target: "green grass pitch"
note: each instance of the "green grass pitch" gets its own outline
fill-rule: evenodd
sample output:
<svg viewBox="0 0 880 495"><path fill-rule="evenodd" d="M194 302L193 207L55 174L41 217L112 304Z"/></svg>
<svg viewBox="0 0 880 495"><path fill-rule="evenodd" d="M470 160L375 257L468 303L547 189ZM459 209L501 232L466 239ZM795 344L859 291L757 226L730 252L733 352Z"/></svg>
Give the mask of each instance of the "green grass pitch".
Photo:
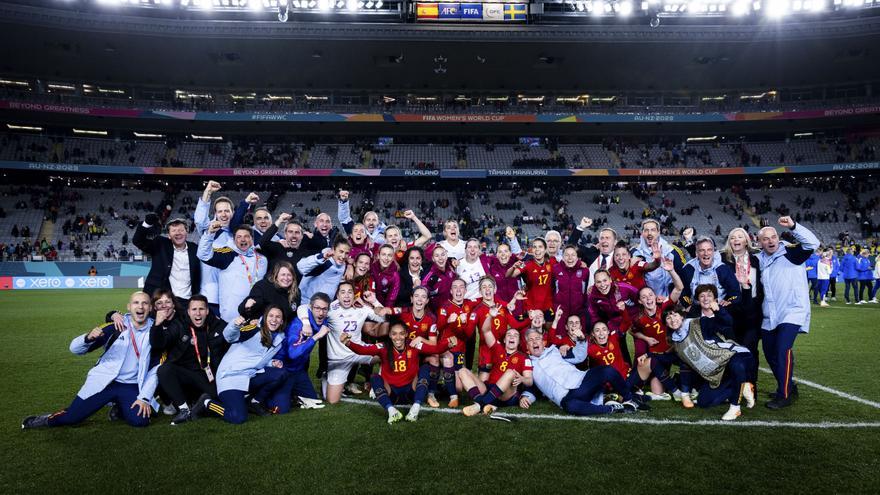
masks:
<svg viewBox="0 0 880 495"><path fill-rule="evenodd" d="M812 333L797 340L795 376L875 403L871 406L801 384L800 399L793 407L773 413L762 406L775 381L764 372L759 379L759 404L732 425L715 424L727 407L686 411L672 403L655 403L651 413L610 417L614 422L524 418L511 424L428 411L414 424L386 425L384 411L373 405L346 403L321 410L297 411L282 417L253 418L238 427L210 418L172 428L167 417L160 416L145 430L107 421L105 409L79 427L21 432L20 421L26 415L53 411L68 406L98 354L78 358L67 351L70 339L100 323L106 310L125 307L128 291L106 291L8 291L0 293L2 360L0 364L0 436L2 443L0 486L2 493L116 493L131 492L200 493L346 493L350 492L407 493L587 492L624 493L877 493L880 489L880 380L877 375L880 328L880 305L814 307ZM559 415L562 411L545 401L524 414ZM684 420L690 424L625 423L618 420Z"/></svg>

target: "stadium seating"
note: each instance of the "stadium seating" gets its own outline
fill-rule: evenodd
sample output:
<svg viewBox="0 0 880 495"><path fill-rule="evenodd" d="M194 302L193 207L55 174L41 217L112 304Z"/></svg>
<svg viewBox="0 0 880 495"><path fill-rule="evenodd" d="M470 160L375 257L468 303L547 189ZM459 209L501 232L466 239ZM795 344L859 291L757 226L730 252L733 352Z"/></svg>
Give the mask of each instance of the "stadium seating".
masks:
<svg viewBox="0 0 880 495"><path fill-rule="evenodd" d="M304 144L242 141L208 142L140 139L136 140L49 136L30 134L1 134L0 139L0 160L84 164L140 166L177 166L201 168L253 167L284 168L414 168L446 169L455 168L606 168L718 167L762 165L783 165L790 166L876 160L880 137L849 141L843 138L807 139L792 141L696 144L666 142L638 144L615 142L608 144L570 144L533 146L505 144L482 145L422 144L367 145L363 144L319 144L309 147Z"/></svg>
<svg viewBox="0 0 880 495"><path fill-rule="evenodd" d="M585 216L594 219L594 226L586 237L594 238L599 227L611 226L625 239L635 242L643 216L666 218L677 228L694 227L699 235L712 235L720 245L733 227L745 226L754 232L764 222L772 222L782 214L808 216L802 220L813 229L824 243L837 243L845 231L854 239L869 237L861 231L860 220L848 206L848 197L839 190L828 187L791 187L751 190L746 193L747 201L727 190L653 191L637 194L629 190L610 191L566 189L551 193L536 186L519 186L511 190L486 186L482 190L458 192L438 190L379 191L353 190L353 217L360 219L366 198L386 223L402 225L406 238L417 235L410 222L397 219L405 209L413 209L435 234L441 233L444 219L468 218L461 233L487 239L492 244L502 235L505 225L516 226L524 243L543 234L550 228L562 226L563 241L567 240L567 230ZM60 239L66 244L59 254L59 259L74 259L70 240L79 239L87 260L94 252L96 259L115 259L123 246L131 254L141 254L130 242L136 225L151 208L156 208L163 199L162 191L143 191L134 186L125 188L95 189L80 187L65 188L64 193L81 199L65 202L52 228L49 240L55 246ZM32 243L36 240L43 224L44 210L33 205L52 195L48 190L32 187L25 192L16 186L1 186L0 192L6 217L0 219L0 244L17 244L23 239L9 236L13 225L30 227ZM308 229L317 212L328 212L336 223L337 202L334 190L305 191L293 186L276 184L272 191L256 189L263 203L272 195L273 215L291 211ZM77 216L99 216L107 234L90 238L86 233L63 232L64 222ZM191 218L200 191L182 191L175 197L169 217ZM853 196L863 203L880 201L879 191L875 188ZM246 191L223 191L237 202L244 198ZM804 208L798 207L808 198L815 203ZM22 200L28 205L24 210L14 206ZM836 210L839 219L833 222L830 216ZM127 233L128 245L121 244ZM675 237L676 232L667 232L666 236ZM189 240L198 241L194 232ZM114 253L106 256L111 245ZM75 214L67 213L72 206Z"/></svg>

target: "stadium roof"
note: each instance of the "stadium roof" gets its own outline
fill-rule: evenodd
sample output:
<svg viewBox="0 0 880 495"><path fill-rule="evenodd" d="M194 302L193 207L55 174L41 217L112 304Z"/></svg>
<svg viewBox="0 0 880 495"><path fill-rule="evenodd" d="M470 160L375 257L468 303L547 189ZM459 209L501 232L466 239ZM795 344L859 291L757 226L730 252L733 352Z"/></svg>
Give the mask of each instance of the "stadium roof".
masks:
<svg viewBox="0 0 880 495"><path fill-rule="evenodd" d="M522 89L576 91L722 89L811 85L880 80L880 64L875 50L880 43L880 17L772 25L664 26L655 29L638 25L598 26L486 26L403 24L186 21L47 9L0 3L0 37L5 53L0 68L4 73L133 84L156 84L228 88L244 88L456 90Z"/></svg>

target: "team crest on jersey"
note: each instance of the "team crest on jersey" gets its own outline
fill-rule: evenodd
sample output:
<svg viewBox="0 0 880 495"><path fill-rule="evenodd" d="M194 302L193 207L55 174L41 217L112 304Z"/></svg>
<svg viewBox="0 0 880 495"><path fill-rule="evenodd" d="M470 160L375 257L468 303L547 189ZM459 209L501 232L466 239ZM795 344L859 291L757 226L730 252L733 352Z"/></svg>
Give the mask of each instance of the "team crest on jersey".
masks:
<svg viewBox="0 0 880 495"><path fill-rule="evenodd" d="M291 258L293 257L293 253L292 252L288 252L286 253L287 257Z"/></svg>
<svg viewBox="0 0 880 495"><path fill-rule="evenodd" d="M427 324L423 324L425 323L421 324L421 327L420 325L421 330L426 330L427 328Z"/></svg>
<svg viewBox="0 0 880 495"><path fill-rule="evenodd" d="M614 345L610 343L609 342L608 348L609 346L609 351L613 351L614 349Z"/></svg>
<svg viewBox="0 0 880 495"><path fill-rule="evenodd" d="M510 361L512 364L516 364L518 361L518 357L514 356L515 357L512 357Z"/></svg>
<svg viewBox="0 0 880 495"><path fill-rule="evenodd" d="M577 270L576 275L578 278L582 277L583 271L584 270Z"/></svg>
<svg viewBox="0 0 880 495"><path fill-rule="evenodd" d="M381 284L384 286L388 285L388 280L384 278L381 280Z"/></svg>

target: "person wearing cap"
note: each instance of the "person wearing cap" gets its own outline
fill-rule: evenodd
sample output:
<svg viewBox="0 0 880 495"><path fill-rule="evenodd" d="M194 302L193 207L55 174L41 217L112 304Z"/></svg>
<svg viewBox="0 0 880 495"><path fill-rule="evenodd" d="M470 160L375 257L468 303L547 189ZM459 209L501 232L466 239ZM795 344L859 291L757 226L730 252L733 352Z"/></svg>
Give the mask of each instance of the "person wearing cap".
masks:
<svg viewBox="0 0 880 495"><path fill-rule="evenodd" d="M686 303L691 304L696 287L702 284L712 285L717 289L719 305L723 307L738 303L741 296L741 287L732 268L723 262L721 255L716 249L714 240L710 237L702 236L695 241L695 257L686 263L680 270L680 274L684 287L681 297Z"/></svg>
<svg viewBox="0 0 880 495"><path fill-rule="evenodd" d="M167 236L161 235L158 215L151 213L145 216L144 222L136 227L132 240L133 244L143 252L151 257L151 267L144 283L144 291L151 295L158 289L171 290L181 307L186 307L187 302L193 294L198 292L201 282L201 264L197 256L197 244L187 241L187 222L181 218L176 218L168 222L166 228Z"/></svg>

